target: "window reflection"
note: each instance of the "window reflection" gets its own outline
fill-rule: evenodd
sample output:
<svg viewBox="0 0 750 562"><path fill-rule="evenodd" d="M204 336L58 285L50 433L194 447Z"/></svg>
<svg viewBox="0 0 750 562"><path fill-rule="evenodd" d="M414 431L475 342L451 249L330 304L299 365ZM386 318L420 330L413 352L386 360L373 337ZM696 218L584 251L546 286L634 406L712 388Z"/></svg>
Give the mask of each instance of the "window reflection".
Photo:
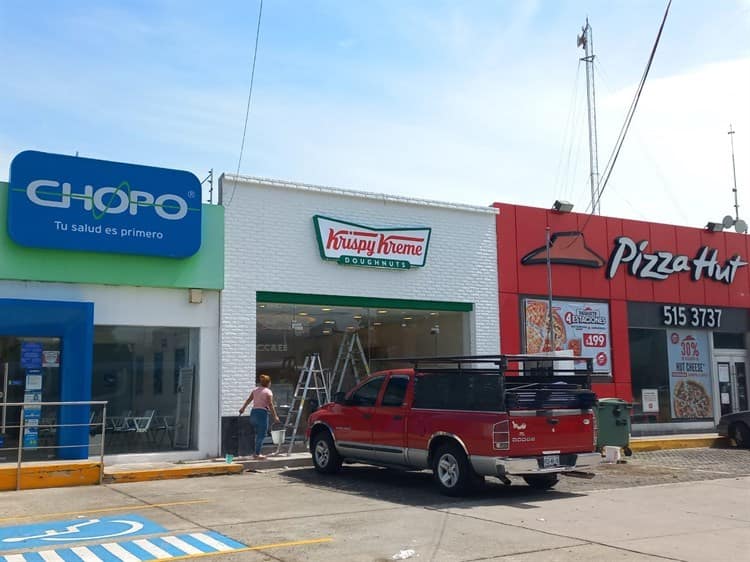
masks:
<svg viewBox="0 0 750 562"><path fill-rule="evenodd" d="M161 328L122 326L96 326L94 338L92 400L106 400L108 419L105 444L105 454L135 453L195 447L194 436L193 395L197 373L193 367L197 362L197 346L191 346L191 340L198 331L185 328Z"/></svg>

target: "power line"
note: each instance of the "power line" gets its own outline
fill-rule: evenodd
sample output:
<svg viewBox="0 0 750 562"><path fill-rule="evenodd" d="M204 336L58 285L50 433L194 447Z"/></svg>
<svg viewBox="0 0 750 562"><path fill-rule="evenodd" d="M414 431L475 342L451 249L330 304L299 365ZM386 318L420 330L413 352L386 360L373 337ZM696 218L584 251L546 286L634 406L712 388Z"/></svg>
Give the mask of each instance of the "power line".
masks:
<svg viewBox="0 0 750 562"><path fill-rule="evenodd" d="M612 153L605 168L604 178L600 185L592 214L588 216L581 230L583 232L589 222L595 208L601 198L606 187L630 126L653 61L664 28L671 4L672 0L669 0L646 66L633 99L630 106L624 123L619 134Z"/></svg>
<svg viewBox="0 0 750 562"><path fill-rule="evenodd" d="M224 205L229 206L233 199L235 192L237 179L239 175L244 151L248 121L250 112L256 66L263 6L263 0L260 0L256 32L255 43L252 61L252 65L249 90L247 101L242 138L236 173L234 179L232 191L228 201Z"/></svg>

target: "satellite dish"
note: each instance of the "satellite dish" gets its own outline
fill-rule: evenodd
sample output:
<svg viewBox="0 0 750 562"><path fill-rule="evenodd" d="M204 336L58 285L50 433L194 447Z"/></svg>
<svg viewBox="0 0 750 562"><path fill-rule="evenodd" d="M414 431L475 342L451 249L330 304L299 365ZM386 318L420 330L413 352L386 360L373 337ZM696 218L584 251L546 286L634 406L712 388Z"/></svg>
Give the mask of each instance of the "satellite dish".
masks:
<svg viewBox="0 0 750 562"><path fill-rule="evenodd" d="M734 225L735 222L731 215L726 215L722 220L722 224L724 229L727 229Z"/></svg>
<svg viewBox="0 0 750 562"><path fill-rule="evenodd" d="M744 220L740 219L738 219L735 223L734 228L735 226L735 231L738 233L746 233L748 229L748 225L747 224Z"/></svg>

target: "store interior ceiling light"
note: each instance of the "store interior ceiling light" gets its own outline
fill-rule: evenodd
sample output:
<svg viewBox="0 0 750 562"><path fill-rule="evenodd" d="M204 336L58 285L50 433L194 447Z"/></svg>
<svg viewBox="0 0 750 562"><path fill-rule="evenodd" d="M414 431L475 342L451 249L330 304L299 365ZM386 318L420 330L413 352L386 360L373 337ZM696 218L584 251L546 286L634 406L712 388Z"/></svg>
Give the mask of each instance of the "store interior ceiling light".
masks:
<svg viewBox="0 0 750 562"><path fill-rule="evenodd" d="M556 200L553 205L553 210L560 213L570 213L573 209L574 205L568 201L560 200Z"/></svg>
<svg viewBox="0 0 750 562"><path fill-rule="evenodd" d="M410 316L406 316L402 318L404 319L402 320L411 320L414 318Z"/></svg>
<svg viewBox="0 0 750 562"><path fill-rule="evenodd" d="M335 320L325 320L324 323L327 324L334 324L336 323Z"/></svg>
<svg viewBox="0 0 750 562"><path fill-rule="evenodd" d="M356 319L362 319L362 315L354 315L353 318Z"/></svg>
<svg viewBox="0 0 750 562"><path fill-rule="evenodd" d="M321 308L321 311L326 312L328 312L332 310L331 308L325 307L326 308Z"/></svg>
<svg viewBox="0 0 750 562"><path fill-rule="evenodd" d="M430 312L430 316L436 316L440 313L436 312Z"/></svg>
<svg viewBox="0 0 750 562"><path fill-rule="evenodd" d="M309 314L305 312L298 312L297 315L302 316L306 316Z"/></svg>
<svg viewBox="0 0 750 562"><path fill-rule="evenodd" d="M382 324L382 322L375 322L374 321L373 326L381 326Z"/></svg>
<svg viewBox="0 0 750 562"><path fill-rule="evenodd" d="M380 314L386 314L389 312L386 310L378 310L377 313Z"/></svg>

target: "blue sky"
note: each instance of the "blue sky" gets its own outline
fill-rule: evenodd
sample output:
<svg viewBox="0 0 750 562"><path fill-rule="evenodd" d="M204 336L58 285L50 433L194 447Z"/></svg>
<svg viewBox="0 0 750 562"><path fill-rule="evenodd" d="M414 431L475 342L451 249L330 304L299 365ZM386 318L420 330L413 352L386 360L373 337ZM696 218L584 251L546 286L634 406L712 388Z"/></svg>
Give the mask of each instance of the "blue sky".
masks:
<svg viewBox="0 0 750 562"><path fill-rule="evenodd" d="M667 1L423 1L265 0L253 102L242 165L243 174L482 205L502 201L547 206L556 198L570 199L583 211L588 199L584 74L575 40L587 15L594 29L601 169L605 165L654 39ZM192 170L201 180L212 167L217 173L237 171L258 5L255 0L203 2L170 0L76 1L1 0L0 5L0 67L5 75L0 104L0 178L7 179L10 159L24 148ZM638 113L602 202L604 214L701 226L731 212L731 161L726 130L734 123L741 214L750 219L750 0L675 0Z"/></svg>

